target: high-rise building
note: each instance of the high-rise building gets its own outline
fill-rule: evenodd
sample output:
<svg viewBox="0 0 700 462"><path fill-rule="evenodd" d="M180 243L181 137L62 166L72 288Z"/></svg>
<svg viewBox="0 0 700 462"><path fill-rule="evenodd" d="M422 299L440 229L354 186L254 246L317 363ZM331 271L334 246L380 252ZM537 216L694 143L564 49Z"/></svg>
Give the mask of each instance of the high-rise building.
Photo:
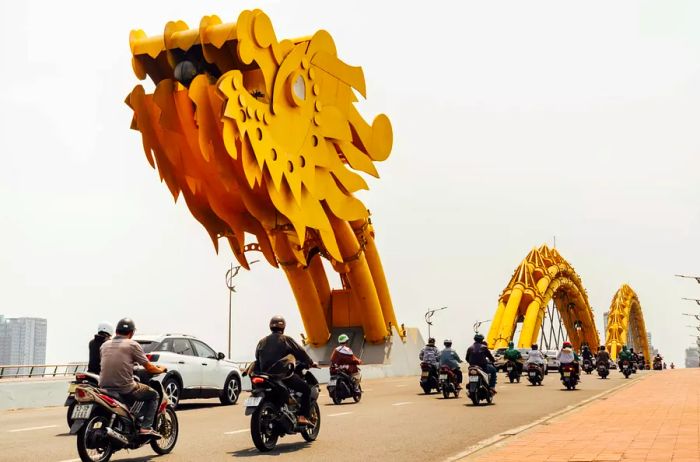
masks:
<svg viewBox="0 0 700 462"><path fill-rule="evenodd" d="M698 346L693 346L685 349L685 367L700 367L700 354Z"/></svg>
<svg viewBox="0 0 700 462"><path fill-rule="evenodd" d="M603 319L604 325L603 334L603 338L607 338L608 319L609 313L607 311L603 313Z"/></svg>
<svg viewBox="0 0 700 462"><path fill-rule="evenodd" d="M658 350L653 346L652 340L652 336L651 332L647 332L647 340L649 348L650 355L653 357L657 355L658 354Z"/></svg>
<svg viewBox="0 0 700 462"><path fill-rule="evenodd" d="M8 365L45 364L46 359L47 320L42 318L5 318L0 315L0 364Z"/></svg>

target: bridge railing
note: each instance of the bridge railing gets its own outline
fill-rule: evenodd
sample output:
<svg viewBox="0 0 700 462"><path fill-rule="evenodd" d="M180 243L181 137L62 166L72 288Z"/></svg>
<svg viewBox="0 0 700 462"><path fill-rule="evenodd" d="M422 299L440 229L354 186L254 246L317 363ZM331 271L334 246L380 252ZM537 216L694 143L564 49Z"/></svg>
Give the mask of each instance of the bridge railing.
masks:
<svg viewBox="0 0 700 462"><path fill-rule="evenodd" d="M53 364L31 365L0 365L0 379L7 378L21 378L44 377L62 377L75 375L78 372L85 372L87 368L87 363L75 363L71 364Z"/></svg>

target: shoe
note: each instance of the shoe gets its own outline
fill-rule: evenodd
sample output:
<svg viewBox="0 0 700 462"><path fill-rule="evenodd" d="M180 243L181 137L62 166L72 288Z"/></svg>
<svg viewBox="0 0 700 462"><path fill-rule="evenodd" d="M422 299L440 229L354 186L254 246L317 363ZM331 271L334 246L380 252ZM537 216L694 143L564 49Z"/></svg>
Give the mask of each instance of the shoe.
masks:
<svg viewBox="0 0 700 462"><path fill-rule="evenodd" d="M495 388L491 388L490 391L492 395L498 394L497 393L497 392Z"/></svg>
<svg viewBox="0 0 700 462"><path fill-rule="evenodd" d="M155 438L155 439L159 439L163 437L157 432L151 428L142 428L139 430L139 434L143 436L151 436Z"/></svg>

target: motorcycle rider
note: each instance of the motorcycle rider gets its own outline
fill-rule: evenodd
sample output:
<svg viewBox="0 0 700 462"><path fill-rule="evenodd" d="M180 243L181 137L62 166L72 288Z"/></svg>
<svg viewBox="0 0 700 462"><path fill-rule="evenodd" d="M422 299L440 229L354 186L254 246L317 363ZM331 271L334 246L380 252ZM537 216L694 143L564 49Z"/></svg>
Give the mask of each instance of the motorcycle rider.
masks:
<svg viewBox="0 0 700 462"><path fill-rule="evenodd" d="M606 345L601 345L598 352L596 356L596 365L604 364L607 368L609 368L610 358L609 352L607 350L605 346Z"/></svg>
<svg viewBox="0 0 700 462"><path fill-rule="evenodd" d="M591 365L592 363L593 357L592 353L589 348L588 345L583 345L582 348L581 354L584 361L586 360L591 361Z"/></svg>
<svg viewBox="0 0 700 462"><path fill-rule="evenodd" d="M428 343L419 353L419 360L423 362L430 363L433 367L437 368L439 365L439 361L440 351L435 345L435 338L429 338Z"/></svg>
<svg viewBox="0 0 700 462"><path fill-rule="evenodd" d="M143 401L144 405L139 413L141 420L140 430L141 434L159 437L160 435L152 429L153 422L157 408L158 393L150 387L142 383L137 383L133 376L133 368L135 363L143 366L148 373L155 374L165 373L167 369L156 366L148 360L143 349L140 344L132 339L136 329L133 320L129 318L123 318L116 325L116 336L102 345L100 349L101 357L101 371L99 383L99 387L118 393L129 404L134 401Z"/></svg>
<svg viewBox="0 0 700 462"><path fill-rule="evenodd" d="M347 371L353 381L355 391L359 391L358 387L361 380L361 374L359 369L357 366L363 362L355 356L352 350L348 345L349 339L348 335L342 333L338 338L339 346L335 348L331 356L330 361L331 367L341 368Z"/></svg>
<svg viewBox="0 0 700 462"><path fill-rule="evenodd" d="M508 349L504 352L504 356L505 360L509 360L514 362L518 375L522 374L522 369L523 365L522 360L522 355L519 350L515 349L514 342L510 341L508 345Z"/></svg>
<svg viewBox="0 0 700 462"><path fill-rule="evenodd" d="M463 378L460 364L462 361L455 350L451 348L453 342L449 339L445 339L443 343L445 347L440 353L439 357L440 367L446 366L449 367L456 376L457 384L455 389L462 389L461 385Z"/></svg>
<svg viewBox="0 0 700 462"><path fill-rule="evenodd" d="M623 345L622 349L619 354L619 359L618 363L619 371L622 372L622 365L623 361L630 361L630 363L632 359L632 355L630 351L626 345Z"/></svg>
<svg viewBox="0 0 700 462"><path fill-rule="evenodd" d="M562 349L557 353L557 359L560 364L560 373L563 377L563 366L567 364L573 364L575 374L580 375L579 366L579 358L572 346L570 342L567 341L563 343Z"/></svg>
<svg viewBox="0 0 700 462"><path fill-rule="evenodd" d="M653 362L655 367L658 363L661 367L663 360L662 356L659 353L658 352L656 356L655 355Z"/></svg>
<svg viewBox="0 0 700 462"><path fill-rule="evenodd" d="M282 381L288 388L302 393L300 405L300 415L297 422L301 425L313 424L310 420L311 388L307 382L296 373L289 374L288 366L296 361L305 363L312 367L317 367L317 365L300 345L290 337L283 334L286 327L286 321L282 316L276 315L271 318L269 325L271 333L259 341L255 354L255 371L270 374L283 376Z"/></svg>
<svg viewBox="0 0 700 462"><path fill-rule="evenodd" d="M543 377L546 371L546 360L543 353L538 349L538 344L532 344L531 349L528 354L528 358L526 362L527 365L534 364L541 369Z"/></svg>
<svg viewBox="0 0 700 462"><path fill-rule="evenodd" d="M110 340L113 334L113 329L112 325L106 322L102 322L98 324L97 333L89 343L89 359L87 372L99 375L101 370L101 363L100 347L108 340Z"/></svg>
<svg viewBox="0 0 700 462"><path fill-rule="evenodd" d="M474 344L469 347L466 353L466 361L472 366L477 366L489 374L489 387L492 395L496 395L497 371L494 365L495 360L488 347L484 342L484 336L477 333L474 337Z"/></svg>

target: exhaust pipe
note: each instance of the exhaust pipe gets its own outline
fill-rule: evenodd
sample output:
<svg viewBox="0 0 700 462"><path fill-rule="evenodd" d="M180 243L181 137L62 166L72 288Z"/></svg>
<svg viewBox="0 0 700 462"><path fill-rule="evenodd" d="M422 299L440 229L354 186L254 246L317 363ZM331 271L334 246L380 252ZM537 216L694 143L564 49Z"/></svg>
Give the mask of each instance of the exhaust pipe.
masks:
<svg viewBox="0 0 700 462"><path fill-rule="evenodd" d="M128 445L129 443L127 437L109 427L106 428L106 433L109 437L118 442L124 445Z"/></svg>

